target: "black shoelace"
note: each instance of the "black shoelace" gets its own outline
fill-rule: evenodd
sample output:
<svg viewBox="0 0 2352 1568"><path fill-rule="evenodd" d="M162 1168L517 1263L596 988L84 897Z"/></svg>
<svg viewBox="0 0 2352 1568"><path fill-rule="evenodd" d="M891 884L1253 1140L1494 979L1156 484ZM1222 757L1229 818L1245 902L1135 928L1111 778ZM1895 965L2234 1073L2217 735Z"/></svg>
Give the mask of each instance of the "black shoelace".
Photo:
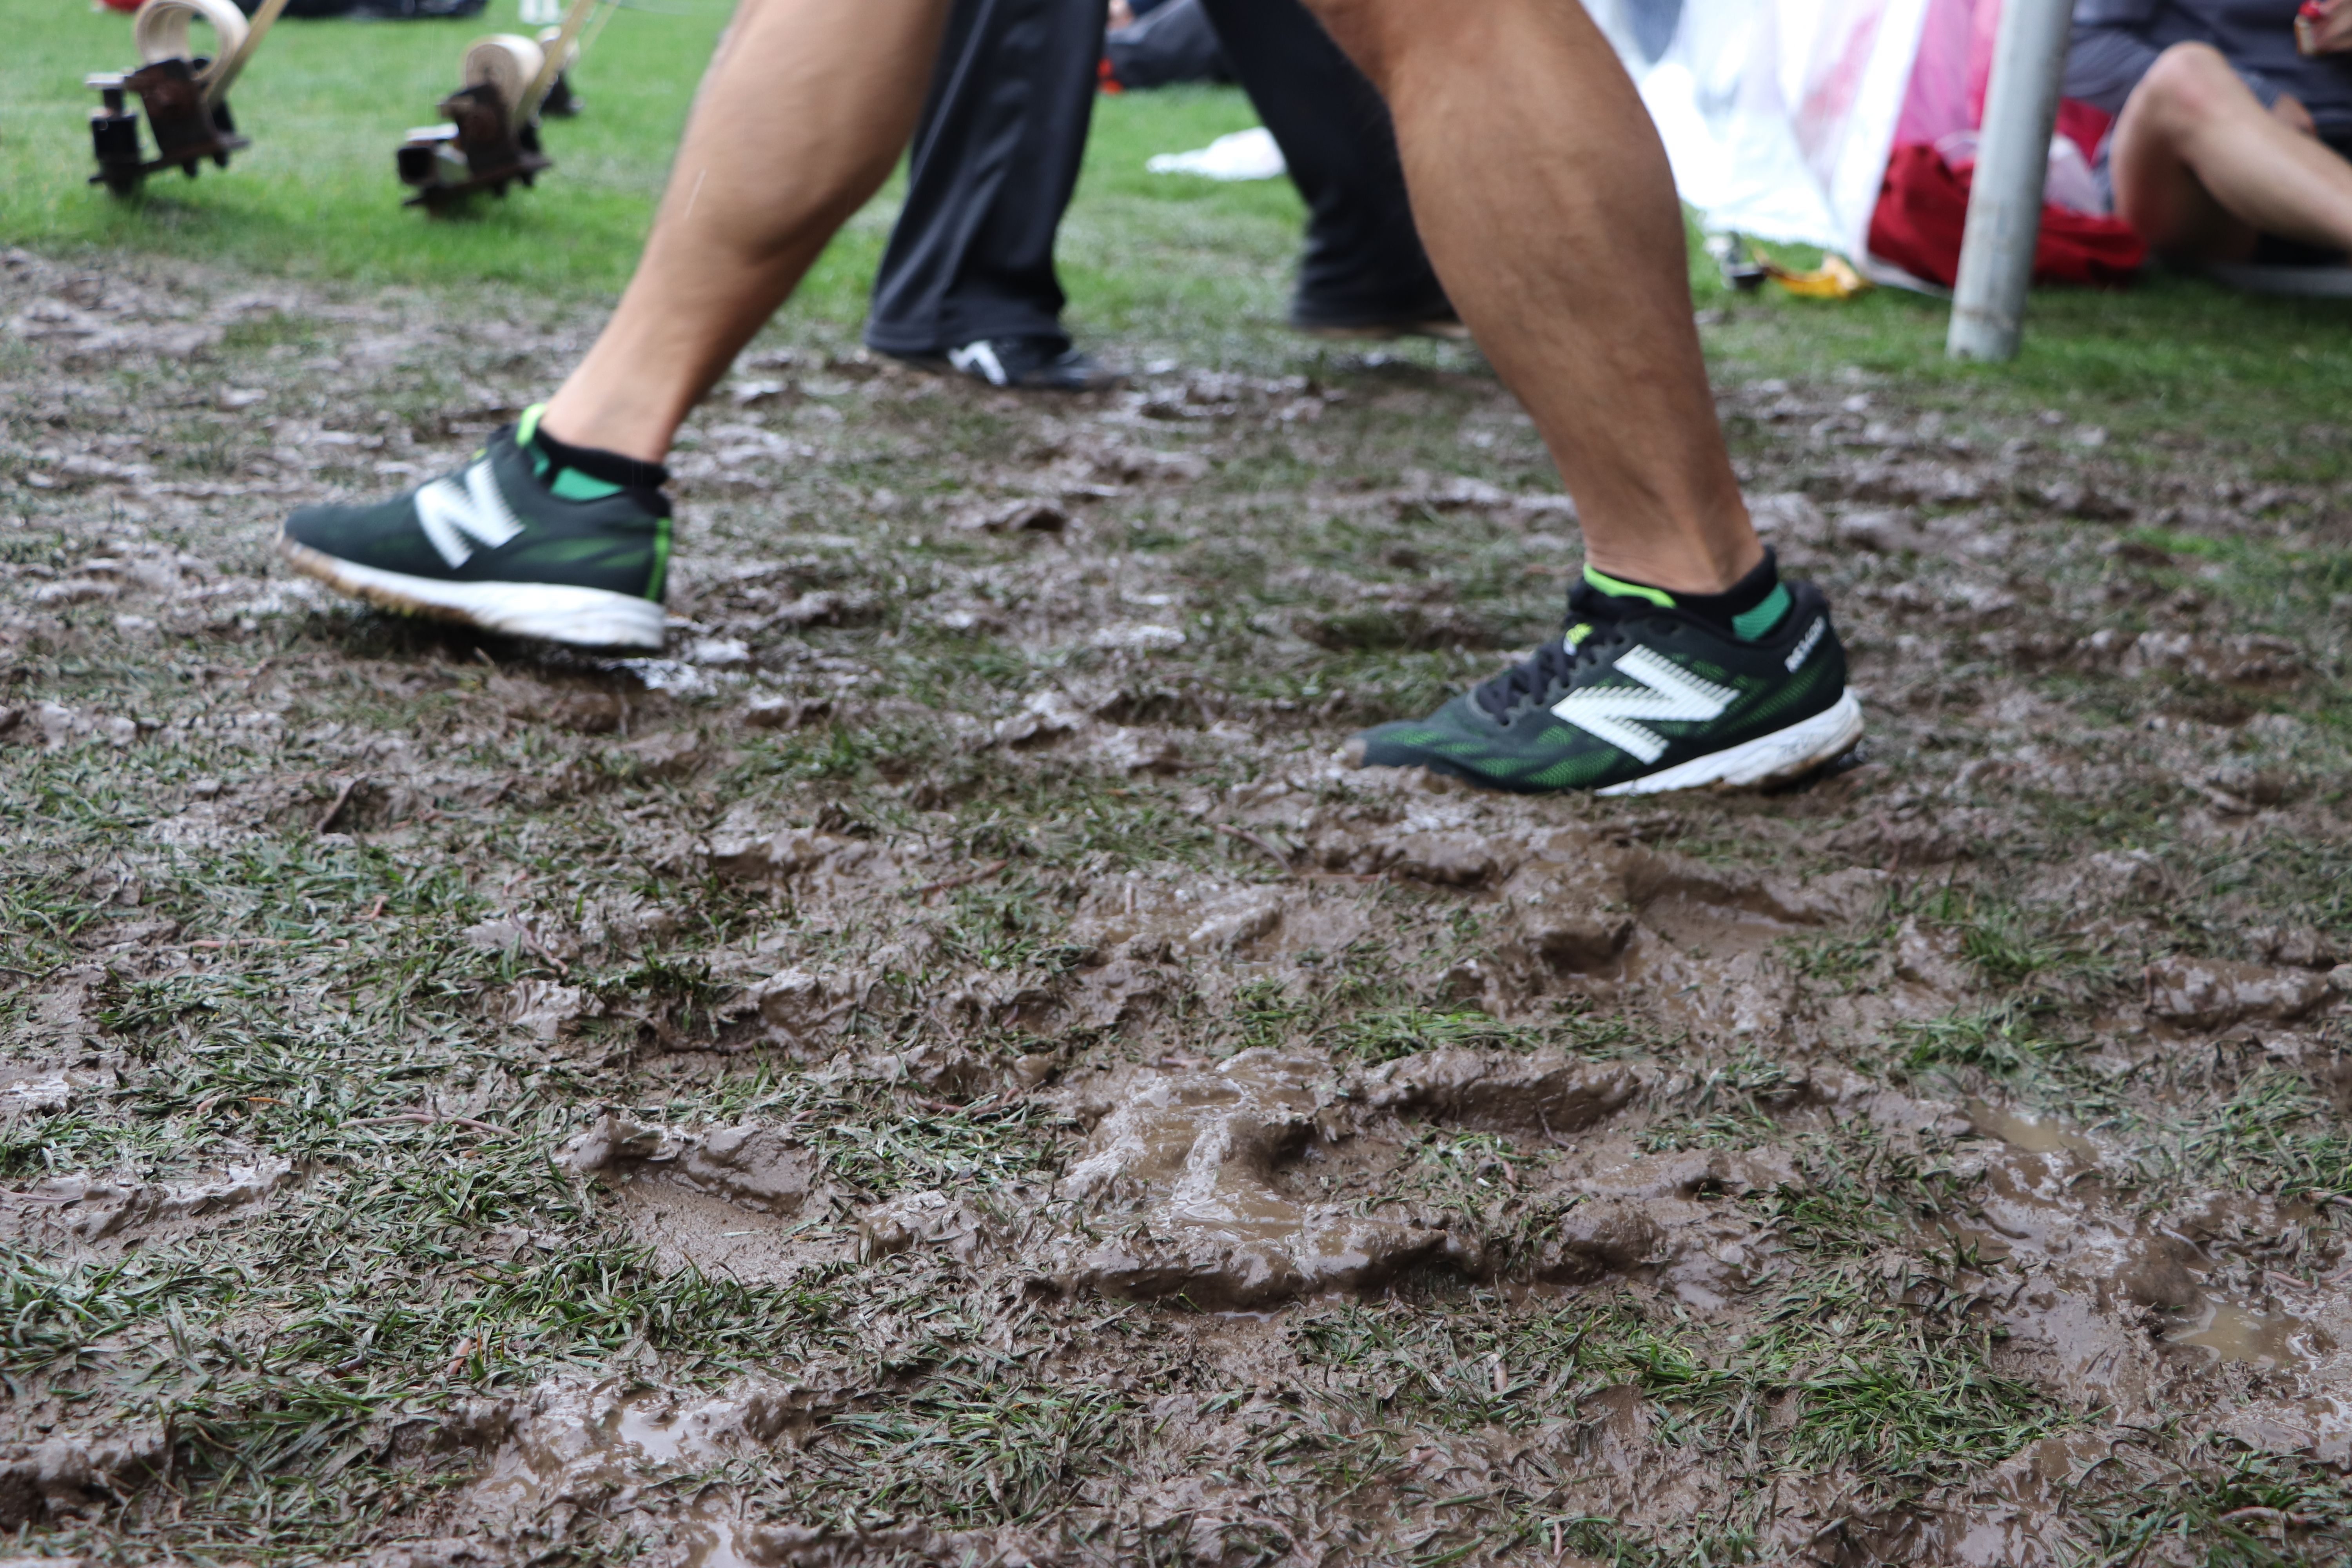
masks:
<svg viewBox="0 0 2352 1568"><path fill-rule="evenodd" d="M1507 722L1523 705L1547 698L1554 690L1570 683L1577 660L1605 647L1612 647L1626 635L1616 621L1572 615L1562 635L1547 640L1531 658L1508 668L1474 689L1473 700L1498 721ZM1565 634L1581 624L1589 629L1572 647Z"/></svg>

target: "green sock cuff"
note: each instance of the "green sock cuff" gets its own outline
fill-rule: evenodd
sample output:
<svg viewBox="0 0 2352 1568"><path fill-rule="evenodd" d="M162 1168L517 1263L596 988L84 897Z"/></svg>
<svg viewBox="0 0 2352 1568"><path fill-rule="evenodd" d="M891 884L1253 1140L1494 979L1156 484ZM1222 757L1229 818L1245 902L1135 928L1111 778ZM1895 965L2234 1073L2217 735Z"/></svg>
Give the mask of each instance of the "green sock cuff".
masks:
<svg viewBox="0 0 2352 1568"><path fill-rule="evenodd" d="M1587 564L1583 569L1583 584L1591 593L1612 597L1639 600L1664 608L1676 609L1731 634L1738 641L1760 641L1783 623L1793 603L1788 587L1779 580L1776 557L1768 546L1764 561L1731 587L1718 594L1676 595L1660 588L1611 576Z"/></svg>
<svg viewBox="0 0 2352 1568"><path fill-rule="evenodd" d="M1636 597L1665 608L1675 608L1675 601L1672 595L1660 589L1613 578L1603 574L1588 564L1583 569L1583 580L1597 592L1613 596Z"/></svg>
<svg viewBox="0 0 2352 1568"><path fill-rule="evenodd" d="M557 498L571 500L592 500L620 493L624 487L586 475L575 468L564 468L558 472L549 490Z"/></svg>
<svg viewBox="0 0 2352 1568"><path fill-rule="evenodd" d="M530 458L534 474L557 499L578 501L596 500L622 492L625 487L584 472L574 467L558 465L545 445L537 440L539 424L547 405L540 403L526 409L517 426L516 443Z"/></svg>
<svg viewBox="0 0 2352 1568"><path fill-rule="evenodd" d="M1753 608L1732 616L1731 623L1734 633L1740 640L1754 641L1768 636L1780 622L1790 607L1791 596L1785 584L1776 583L1765 599Z"/></svg>

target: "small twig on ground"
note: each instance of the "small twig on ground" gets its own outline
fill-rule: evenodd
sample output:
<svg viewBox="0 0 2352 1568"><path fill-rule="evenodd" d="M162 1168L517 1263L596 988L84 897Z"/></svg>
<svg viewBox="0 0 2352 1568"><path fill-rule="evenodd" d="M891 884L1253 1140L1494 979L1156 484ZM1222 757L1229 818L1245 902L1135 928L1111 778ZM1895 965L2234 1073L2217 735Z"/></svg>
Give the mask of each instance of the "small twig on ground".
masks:
<svg viewBox="0 0 2352 1568"><path fill-rule="evenodd" d="M404 1111L379 1117L355 1119L350 1126L374 1126L407 1123L428 1125L445 1124L457 1126L488 1135L509 1137L515 1136L509 1129L463 1116L446 1116L419 1110Z"/></svg>
<svg viewBox="0 0 2352 1568"><path fill-rule="evenodd" d="M1276 860L1286 875L1291 874L1290 858L1264 837L1249 829L1224 824L1212 824L1214 830L1254 846Z"/></svg>
<svg viewBox="0 0 2352 1568"><path fill-rule="evenodd" d="M568 978L569 965L547 948L534 931L527 924L517 921L524 944L536 955L554 968L561 976Z"/></svg>
<svg viewBox="0 0 2352 1568"><path fill-rule="evenodd" d="M937 892L955 889L985 879L1003 870L1010 863L1009 859L1001 858L978 870L940 879L913 889L913 897L923 898Z"/></svg>
<svg viewBox="0 0 2352 1568"><path fill-rule="evenodd" d="M314 832L322 835L330 830L347 805L355 790L364 780L364 775L354 775L344 783L330 805L314 825Z"/></svg>

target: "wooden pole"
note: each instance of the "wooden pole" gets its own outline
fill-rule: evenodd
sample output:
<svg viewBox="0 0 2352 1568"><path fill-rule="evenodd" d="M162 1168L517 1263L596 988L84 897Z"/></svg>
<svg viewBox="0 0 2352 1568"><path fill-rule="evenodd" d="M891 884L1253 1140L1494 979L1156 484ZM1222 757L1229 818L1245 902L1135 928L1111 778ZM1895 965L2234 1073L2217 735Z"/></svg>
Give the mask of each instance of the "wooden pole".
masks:
<svg viewBox="0 0 2352 1568"><path fill-rule="evenodd" d="M546 45L542 66L537 78L527 87L521 103L516 107L516 123L520 125L537 121L542 105L564 67L566 58L597 5L599 0L574 0L556 39Z"/></svg>
<svg viewBox="0 0 2352 1568"><path fill-rule="evenodd" d="M204 90L204 104L209 110L219 102L245 67L263 37L286 8L289 0L265 0L252 19L244 41L221 68L214 71Z"/></svg>

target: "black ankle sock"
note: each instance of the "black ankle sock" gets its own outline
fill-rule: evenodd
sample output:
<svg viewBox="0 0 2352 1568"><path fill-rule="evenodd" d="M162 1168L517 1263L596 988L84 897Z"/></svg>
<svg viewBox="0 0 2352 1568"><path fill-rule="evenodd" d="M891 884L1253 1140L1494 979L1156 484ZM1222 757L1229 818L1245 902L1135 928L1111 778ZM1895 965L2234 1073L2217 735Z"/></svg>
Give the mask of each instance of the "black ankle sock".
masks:
<svg viewBox="0 0 2352 1568"><path fill-rule="evenodd" d="M642 461L604 449L572 445L553 437L541 424L533 428L529 443L544 454L555 469L569 468L603 482L632 489L655 489L665 484L670 476L665 465Z"/></svg>
<svg viewBox="0 0 2352 1568"><path fill-rule="evenodd" d="M1728 589L1714 595L1669 593L1629 580L1610 578L1588 567L1583 585L1617 603L1628 613L1639 614L1637 606L1626 601L1655 601L1654 595L1662 595L1675 607L1741 640L1754 641L1769 635L1788 613L1790 595L1779 578L1775 551L1767 545L1762 562Z"/></svg>

